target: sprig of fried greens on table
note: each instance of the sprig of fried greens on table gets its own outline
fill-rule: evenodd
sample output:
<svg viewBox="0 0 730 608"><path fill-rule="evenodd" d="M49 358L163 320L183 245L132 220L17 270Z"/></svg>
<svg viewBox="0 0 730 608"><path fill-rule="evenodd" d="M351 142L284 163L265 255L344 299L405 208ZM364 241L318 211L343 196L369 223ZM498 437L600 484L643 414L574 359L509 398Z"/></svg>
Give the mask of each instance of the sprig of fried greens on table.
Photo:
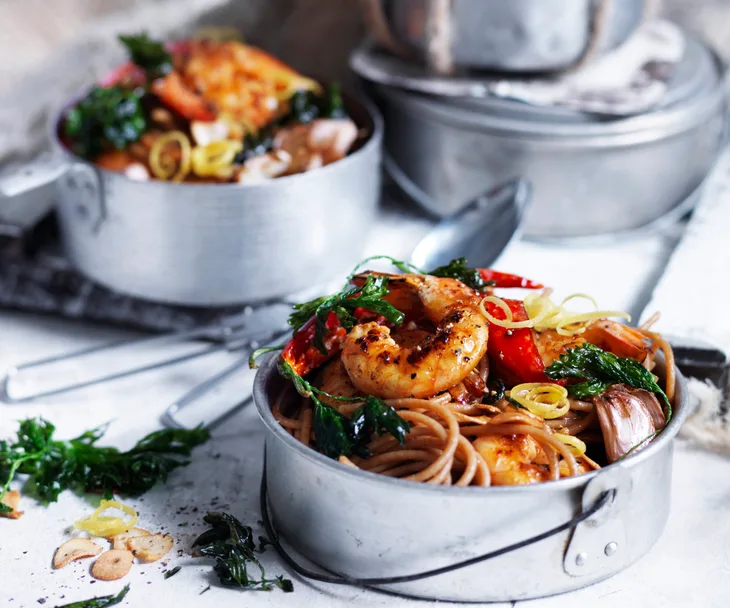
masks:
<svg viewBox="0 0 730 608"><path fill-rule="evenodd" d="M165 429L152 432L139 441L132 449L122 452L113 447L103 447L96 445L106 431L106 426L87 431L75 438L67 441L54 439L55 425L41 418L30 418L20 422L16 440L0 440L0 501L17 474L28 475L26 486L34 496L44 503L55 502L63 490L97 492L110 499L113 492L136 497L159 483L165 482L170 472L189 463L184 457L189 456L194 448L210 439L208 430L201 427L189 430L177 429ZM0 514L8 514L12 509L0 502Z"/></svg>

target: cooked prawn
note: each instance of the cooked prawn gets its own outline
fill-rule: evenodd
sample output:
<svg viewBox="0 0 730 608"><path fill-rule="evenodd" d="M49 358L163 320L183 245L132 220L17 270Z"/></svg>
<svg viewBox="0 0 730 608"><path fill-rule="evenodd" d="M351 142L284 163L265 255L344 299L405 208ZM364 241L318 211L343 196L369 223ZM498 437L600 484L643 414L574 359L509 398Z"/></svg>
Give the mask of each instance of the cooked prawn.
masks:
<svg viewBox="0 0 730 608"><path fill-rule="evenodd" d="M426 398L448 389L463 381L485 356L488 338L488 325L478 309L479 297L474 291L457 280L423 275L390 275L389 287L395 291L402 289L412 290L417 294L427 316L436 326L436 330L414 346L399 345L388 327L372 322L357 325L350 331L343 345L342 361L353 384L364 393L386 398ZM362 275L354 281L364 279Z"/></svg>
<svg viewBox="0 0 730 608"><path fill-rule="evenodd" d="M586 341L621 357L628 357L642 362L653 349L646 339L646 336L636 329L615 321L604 319L593 322L588 327L583 335Z"/></svg>
<svg viewBox="0 0 730 608"><path fill-rule="evenodd" d="M475 440L474 447L484 459L491 473L491 481L493 485L521 485L548 481L550 477L549 467L536 463L542 451L537 441L529 435L488 435Z"/></svg>
<svg viewBox="0 0 730 608"><path fill-rule="evenodd" d="M554 329L533 330L533 337L539 353L543 362L546 367L556 360L569 349L579 346L587 342L621 357L627 357L643 362L650 353L652 348L643 335L638 330L615 321L607 319L599 319L588 325L584 333L571 336L560 335Z"/></svg>

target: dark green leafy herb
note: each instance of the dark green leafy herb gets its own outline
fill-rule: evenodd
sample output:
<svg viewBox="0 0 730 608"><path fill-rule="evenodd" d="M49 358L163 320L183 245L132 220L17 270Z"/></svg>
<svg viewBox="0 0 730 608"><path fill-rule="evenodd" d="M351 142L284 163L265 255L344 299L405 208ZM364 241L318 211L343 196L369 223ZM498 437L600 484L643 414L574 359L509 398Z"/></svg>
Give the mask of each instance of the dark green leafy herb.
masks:
<svg viewBox="0 0 730 608"><path fill-rule="evenodd" d="M256 133L246 133L243 138L243 149L234 158L233 162L239 164L243 163L251 158L264 154L273 150L276 131L282 124L281 120L277 120L263 127Z"/></svg>
<svg viewBox="0 0 730 608"><path fill-rule="evenodd" d="M488 380L488 390L483 399L484 403L489 404L494 404L506 397L505 396L506 388L504 383L500 378L492 379Z"/></svg>
<svg viewBox="0 0 730 608"><path fill-rule="evenodd" d="M343 455L348 456L355 454L364 458L370 455L367 445L374 434L381 435L389 432L401 445L405 445L405 437L410 429L408 423L400 417L393 408L374 396L363 397L339 397L331 395L313 386L295 372L287 362L280 360L278 366L280 374L293 382L296 389L301 395L312 399L314 405L313 412L313 428L318 449L327 456L336 459ZM344 402L364 401L362 405L358 407L349 419L330 406L319 399L317 395Z"/></svg>
<svg viewBox="0 0 730 608"><path fill-rule="evenodd" d="M650 372L638 362L633 359L619 357L612 353L604 351L594 345L586 343L580 346L570 349L545 370L546 375L553 380L566 379L578 379L584 381L567 386L570 394L580 399L600 394L613 384L622 383L640 389L655 393L662 397L667 405L667 422L671 416L671 406L667 397Z"/></svg>
<svg viewBox="0 0 730 608"><path fill-rule="evenodd" d="M263 536L259 536L259 544L258 551L259 553L263 553L265 552L267 547L269 546L273 546L275 544L268 538Z"/></svg>
<svg viewBox="0 0 730 608"><path fill-rule="evenodd" d="M315 332L313 344L324 354L328 354L324 339L328 331L326 325L330 312L335 314L341 326L348 331L358 322L353 313L355 309L360 308L373 312L384 317L391 323L398 326L404 321L404 314L383 299L388 293L387 285L388 277L369 275L362 286L346 288L334 295L323 298L318 298L307 303L295 305L295 310L289 318L289 324L293 326L295 332L311 318L315 317Z"/></svg>
<svg viewBox="0 0 730 608"><path fill-rule="evenodd" d="M293 326L293 331L296 332L310 319L315 316L319 307L329 300L333 296L323 296L304 303L296 304L293 306L294 312L291 313L288 320L289 325Z"/></svg>
<svg viewBox="0 0 730 608"><path fill-rule="evenodd" d="M118 37L121 43L127 48L132 62L144 70L149 81L161 77L173 70L172 57L161 42L150 39L146 31L136 35L121 35Z"/></svg>
<svg viewBox="0 0 730 608"><path fill-rule="evenodd" d="M457 279L468 286L476 290L480 291L495 283L485 281L478 270L467 266L467 260L464 258L457 258L448 263L447 265L439 267L426 274L438 277L444 277Z"/></svg>
<svg viewBox="0 0 730 608"><path fill-rule="evenodd" d="M106 427L91 430L70 441L53 440L54 425L44 419L26 419L20 423L17 438L14 442L0 441L0 479L6 479L0 490L0 499L4 495L16 473L29 474L32 493L43 502L54 502L63 490L102 492L108 497L114 492L135 496L144 493L159 482L164 482L171 471L189 463L179 456L189 456L193 448L208 440L209 432L204 427L190 430L166 429L151 433L138 442L130 451L122 452L112 447L99 447L95 444L104 434Z"/></svg>
<svg viewBox="0 0 730 608"><path fill-rule="evenodd" d="M407 262L385 255L373 255L362 260L353 270L348 277L348 281L366 264L371 261L378 260L386 260L404 273L429 274L416 266Z"/></svg>
<svg viewBox="0 0 730 608"><path fill-rule="evenodd" d="M210 512L204 517L204 521L213 526L195 540L193 547L200 547L200 555L215 558L214 569L222 585L237 587L249 590L261 590L268 591L277 586L284 592L293 592L293 586L291 581L280 576L270 579L266 578L265 570L256 556L256 545L251 527L244 525L231 515L220 512ZM257 567L258 580L248 572L249 567Z"/></svg>
<svg viewBox="0 0 730 608"><path fill-rule="evenodd" d="M125 90L118 86L104 88L98 87L93 88L88 95L75 106L67 111L64 124L64 133L69 139L71 150L79 156L92 160L98 156L108 145L121 150L129 144L138 140L148 127L141 103L141 99L144 93L143 89Z"/></svg>
<svg viewBox="0 0 730 608"><path fill-rule="evenodd" d="M376 255L365 259L358 265L351 275L352 277L357 270L369 261L382 259L390 261L395 267L405 273L411 273L424 274L439 277L454 278L462 282L476 290L480 291L487 287L495 285L495 281L485 281L482 277L478 269L468 267L466 258L458 258L451 260L448 264L439 267L431 271L424 270L408 262L396 259L390 256Z"/></svg>
<svg viewBox="0 0 730 608"><path fill-rule="evenodd" d="M511 404L513 406L519 409L526 409L523 405L516 400L509 396L504 396L505 400Z"/></svg>
<svg viewBox="0 0 730 608"><path fill-rule="evenodd" d="M177 574L181 570L181 566L177 566L164 572L164 579L168 579Z"/></svg>
<svg viewBox="0 0 730 608"><path fill-rule="evenodd" d="M108 595L66 604L62 606L58 606L55 608L105 608L119 604L122 602L129 591L131 585L127 584L117 595Z"/></svg>
<svg viewBox="0 0 730 608"><path fill-rule="evenodd" d="M311 398L314 405L313 420L312 424L318 449L329 458L337 459L342 455L349 456L357 449L352 436L349 420L335 409L320 400L312 394Z"/></svg>
<svg viewBox="0 0 730 608"><path fill-rule="evenodd" d="M257 365L256 363L257 359L266 354L270 352L274 352L279 351L285 348L286 344L279 345L270 347L264 347L254 350L249 357L249 367L252 369L256 369Z"/></svg>
<svg viewBox="0 0 730 608"><path fill-rule="evenodd" d="M296 91L289 99L290 111L286 118L287 122L297 122L305 124L319 118L346 118L347 116L338 83L333 83L322 93L308 90L304 91Z"/></svg>
<svg viewBox="0 0 730 608"><path fill-rule="evenodd" d="M375 397L369 395L363 404L355 410L350 420L352 436L357 445L363 446L371 441L373 433L379 436L387 433L393 436L403 446L410 429L408 423L401 418L392 407Z"/></svg>

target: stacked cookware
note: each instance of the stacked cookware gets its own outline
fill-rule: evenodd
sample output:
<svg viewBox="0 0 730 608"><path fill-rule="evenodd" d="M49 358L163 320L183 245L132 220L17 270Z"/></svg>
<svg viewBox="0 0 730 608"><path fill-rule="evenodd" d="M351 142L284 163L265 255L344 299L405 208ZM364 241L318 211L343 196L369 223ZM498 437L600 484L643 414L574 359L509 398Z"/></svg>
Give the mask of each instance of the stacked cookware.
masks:
<svg viewBox="0 0 730 608"><path fill-rule="evenodd" d="M563 240L642 232L682 216L690 209L725 140L726 114L725 65L703 41L672 24L653 20L655 2L619 0L521 0L508 3L490 0L375 0L364 2L372 36L351 57L351 66L364 80L386 116L385 161L390 175L410 197L436 216L449 216L492 185L517 176L529 178L534 188L534 201L525 226L527 237Z"/></svg>

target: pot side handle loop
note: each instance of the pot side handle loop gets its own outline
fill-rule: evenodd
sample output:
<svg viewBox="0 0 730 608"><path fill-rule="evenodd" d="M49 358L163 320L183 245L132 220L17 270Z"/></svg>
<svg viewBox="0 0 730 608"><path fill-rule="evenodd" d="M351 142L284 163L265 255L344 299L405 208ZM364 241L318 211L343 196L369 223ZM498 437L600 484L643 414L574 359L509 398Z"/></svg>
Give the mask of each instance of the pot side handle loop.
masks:
<svg viewBox="0 0 730 608"><path fill-rule="evenodd" d="M604 568L612 572L619 569L619 564L625 562L629 559L624 520L621 513L631 492L632 482L628 473L621 466L615 469L603 471L590 480L584 490L582 501L584 511L594 503L596 498L610 492L611 498L604 507L588 518L576 525L564 556L563 566L566 573L571 576L578 577L595 574Z"/></svg>
<svg viewBox="0 0 730 608"><path fill-rule="evenodd" d="M107 215L104 185L100 170L88 162L73 162L58 182L58 186L61 199L72 206L73 215L78 224L86 226L91 233L97 234Z"/></svg>
<svg viewBox="0 0 730 608"><path fill-rule="evenodd" d="M70 167L64 159L50 153L44 153L22 166L8 170L0 175L0 234L15 237L36 225L53 208L53 185Z"/></svg>
<svg viewBox="0 0 730 608"><path fill-rule="evenodd" d="M574 528L580 524L601 513L616 497L616 492L612 489L602 490L591 504L586 507L584 495L583 511L568 521L543 533L479 556L428 571L392 577L360 578L341 576L333 573L313 571L303 566L290 555L281 544L269 514L268 503L266 449L264 448L263 470L260 493L260 511L266 532L276 551L288 566L299 575L309 579L332 584L358 586L362 587L406 583L441 575L483 562L518 550Z"/></svg>

